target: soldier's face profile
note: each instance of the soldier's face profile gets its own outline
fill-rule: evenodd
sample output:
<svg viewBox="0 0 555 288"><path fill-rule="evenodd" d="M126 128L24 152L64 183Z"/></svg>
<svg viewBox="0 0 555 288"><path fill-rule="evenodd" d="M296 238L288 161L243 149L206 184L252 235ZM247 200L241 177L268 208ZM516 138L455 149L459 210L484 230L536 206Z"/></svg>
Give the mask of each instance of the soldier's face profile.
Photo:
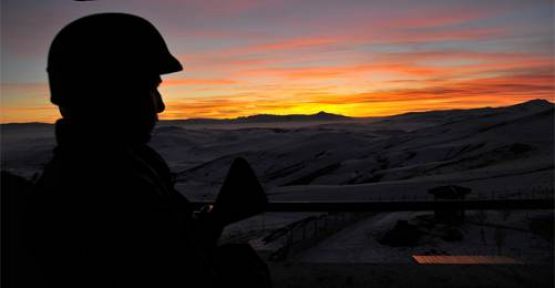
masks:
<svg viewBox="0 0 555 288"><path fill-rule="evenodd" d="M162 113L165 109L165 105L163 101L162 96L158 90L159 85L162 83L162 79L158 76L152 91L152 97L156 113Z"/></svg>
<svg viewBox="0 0 555 288"><path fill-rule="evenodd" d="M145 100L146 109L147 113L151 115L157 122L158 119L158 113L162 113L165 109L165 105L163 101L162 96L158 90L159 85L163 82L160 76L156 75L151 77L147 82L148 83L146 88L148 97Z"/></svg>
<svg viewBox="0 0 555 288"><path fill-rule="evenodd" d="M143 123L144 129L148 130L148 134L154 127L158 119L158 113L162 113L166 108L161 95L158 90L158 88L162 81L159 75L149 75L144 77L139 77L136 81L141 84L134 86L138 89L128 95L128 101L132 102L127 105L133 115L132 118L136 119L135 125L140 125L137 123Z"/></svg>

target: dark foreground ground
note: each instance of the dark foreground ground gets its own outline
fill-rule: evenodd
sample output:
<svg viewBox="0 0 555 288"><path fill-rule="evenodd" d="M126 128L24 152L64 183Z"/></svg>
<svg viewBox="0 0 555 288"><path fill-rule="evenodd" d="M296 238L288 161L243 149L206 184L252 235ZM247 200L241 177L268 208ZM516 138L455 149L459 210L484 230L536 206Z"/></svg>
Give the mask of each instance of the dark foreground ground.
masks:
<svg viewBox="0 0 555 288"><path fill-rule="evenodd" d="M424 287L428 288L437 287L520 287L532 287L537 288L554 287L553 264L529 265L432 265L404 264L334 264L292 263L269 263L275 288L294 287L406 287Z"/></svg>

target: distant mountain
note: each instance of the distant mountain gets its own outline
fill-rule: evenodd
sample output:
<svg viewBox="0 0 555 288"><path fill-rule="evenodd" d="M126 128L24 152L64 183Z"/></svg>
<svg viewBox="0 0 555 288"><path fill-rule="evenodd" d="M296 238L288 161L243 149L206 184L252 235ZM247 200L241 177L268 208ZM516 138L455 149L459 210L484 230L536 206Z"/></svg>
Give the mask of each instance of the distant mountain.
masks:
<svg viewBox="0 0 555 288"><path fill-rule="evenodd" d="M555 104L543 99L536 99L509 106L501 107L489 107L470 109L464 109L442 110L415 112L409 112L392 116L380 117L384 123L401 122L405 123L409 120L419 122L441 122L445 123L454 121L458 121L470 118L487 116L498 113L533 113L548 109L554 109ZM286 115L260 114L229 119L198 118L194 118L182 120L163 120L161 124L169 125L176 124L200 124L267 123L296 122L309 122L342 121L356 119L356 118L322 111L314 114L290 114ZM18 129L32 127L51 127L50 123L31 122L27 123L10 123L0 124L3 129Z"/></svg>
<svg viewBox="0 0 555 288"><path fill-rule="evenodd" d="M315 114L294 114L284 115L262 114L240 117L233 119L219 119L201 118L197 118L182 120L169 120L163 122L170 123L204 124L235 123L264 123L297 122L341 121L348 120L353 118L341 115L329 113L322 111Z"/></svg>
<svg viewBox="0 0 555 288"><path fill-rule="evenodd" d="M335 121L348 120L352 118L350 117L326 112L322 111L318 113L306 115L306 114L275 115L269 114L261 114L237 118L235 121L244 123L275 122L280 122L303 121Z"/></svg>
<svg viewBox="0 0 555 288"><path fill-rule="evenodd" d="M555 104L544 99L534 99L536 100L532 100L514 105L505 107L501 107L505 109L506 109L522 111L538 111L551 108L552 110L555 106Z"/></svg>
<svg viewBox="0 0 555 288"><path fill-rule="evenodd" d="M30 127L48 127L52 125L53 124L41 122L29 122L17 123L13 122L15 123L8 123L0 124L1 125L3 129L18 129Z"/></svg>
<svg viewBox="0 0 555 288"><path fill-rule="evenodd" d="M443 110L414 112L410 112L387 117L381 122L390 123L400 122L405 123L408 121L438 123L447 123L476 118L485 117L501 113L505 114L526 113L534 113L543 111L549 109L554 109L555 104L543 99L536 99L509 106L497 107L493 108L489 107L470 109L461 109Z"/></svg>
<svg viewBox="0 0 555 288"><path fill-rule="evenodd" d="M401 121L405 122L409 120L413 120L419 122L431 122L436 123L441 122L446 123L476 117L482 117L501 112L509 113L516 112L537 112L546 109L553 109L555 104L543 99L536 99L525 102L509 106L493 108L489 107L470 109L462 109L442 110L415 112L411 112L385 117L381 121L388 123ZM292 114L286 115L260 114L229 119L196 118L181 120L164 120L163 124L228 124L247 123L271 123L294 122L308 122L341 121L356 119L356 118L321 111L315 114Z"/></svg>

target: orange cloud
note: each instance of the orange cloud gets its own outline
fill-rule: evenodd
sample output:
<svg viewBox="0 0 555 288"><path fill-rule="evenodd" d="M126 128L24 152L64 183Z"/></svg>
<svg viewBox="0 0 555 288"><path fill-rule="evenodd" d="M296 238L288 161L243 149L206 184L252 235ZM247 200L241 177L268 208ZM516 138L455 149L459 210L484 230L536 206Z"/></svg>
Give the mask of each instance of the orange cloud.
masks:
<svg viewBox="0 0 555 288"><path fill-rule="evenodd" d="M504 75L476 78L465 80L447 80L428 83L419 88L387 88L361 93L343 94L333 93L325 89L321 91L300 90L268 90L243 94L215 97L208 99L199 99L183 100L168 104L167 114L163 115L163 119L208 117L219 118L231 118L241 116L264 113L278 114L299 113L314 113L322 110L354 116L379 116L396 114L413 111L419 111L439 109L450 109L508 105L532 99L541 98L553 101L553 94L555 90L555 85L552 80L554 76L552 72L539 70L535 73L521 74L516 69L512 75L508 72Z"/></svg>
<svg viewBox="0 0 555 288"><path fill-rule="evenodd" d="M234 84L237 82L236 81L228 79L206 79L188 78L184 78L182 79L164 79L163 84L164 85L172 86L177 85L229 85Z"/></svg>
<svg viewBox="0 0 555 288"><path fill-rule="evenodd" d="M17 123L30 122L30 118L32 122L38 122L53 123L56 119L60 118L58 110L55 106L49 104L41 106L32 106L28 105L17 107L3 107L0 109L1 115L0 119L0 123Z"/></svg>

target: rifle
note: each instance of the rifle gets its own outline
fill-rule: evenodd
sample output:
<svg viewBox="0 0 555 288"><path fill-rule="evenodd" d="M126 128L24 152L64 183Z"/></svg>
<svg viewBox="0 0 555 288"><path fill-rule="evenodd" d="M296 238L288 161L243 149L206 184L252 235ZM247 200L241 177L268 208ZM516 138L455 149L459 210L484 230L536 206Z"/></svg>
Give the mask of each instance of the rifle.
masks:
<svg viewBox="0 0 555 288"><path fill-rule="evenodd" d="M243 158L240 157L235 159L231 165L229 170L211 211L211 213L215 220L223 226L248 218L260 213L264 212L268 204L268 200L264 191L249 163Z"/></svg>

